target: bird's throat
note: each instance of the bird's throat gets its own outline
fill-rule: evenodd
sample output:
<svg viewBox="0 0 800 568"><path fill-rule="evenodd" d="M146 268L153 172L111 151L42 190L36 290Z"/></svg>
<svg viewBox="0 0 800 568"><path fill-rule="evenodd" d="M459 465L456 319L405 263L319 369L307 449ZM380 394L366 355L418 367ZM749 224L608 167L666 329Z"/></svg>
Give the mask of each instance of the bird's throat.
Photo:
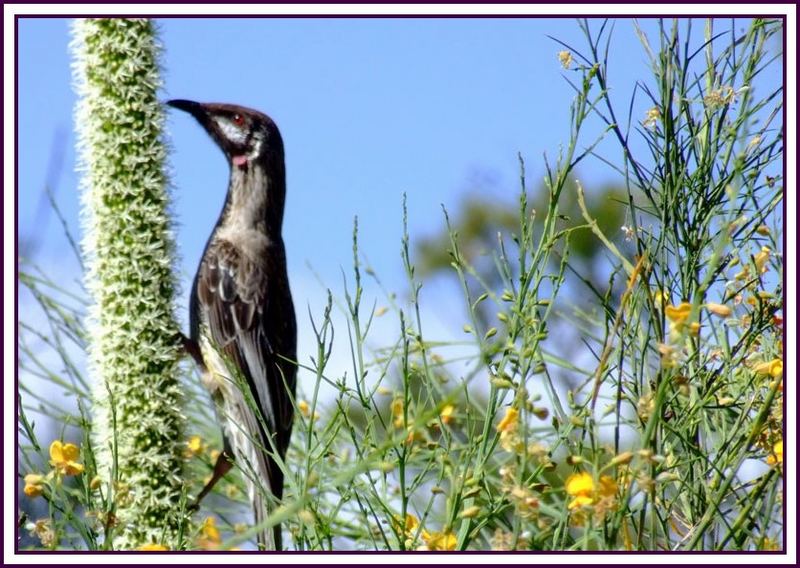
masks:
<svg viewBox="0 0 800 568"><path fill-rule="evenodd" d="M249 229L254 228L259 224L263 224L267 216L267 211L269 203L271 181L262 167L256 163L251 163L248 168L232 167L229 185L229 201L223 224L232 225L237 225L242 229ZM245 157L245 164L248 163Z"/></svg>
<svg viewBox="0 0 800 568"><path fill-rule="evenodd" d="M227 200L218 228L225 228L237 230L254 230L262 232L273 241L280 240L284 203L285 181L282 168L276 169L258 159L246 159L245 166L237 166L232 160Z"/></svg>

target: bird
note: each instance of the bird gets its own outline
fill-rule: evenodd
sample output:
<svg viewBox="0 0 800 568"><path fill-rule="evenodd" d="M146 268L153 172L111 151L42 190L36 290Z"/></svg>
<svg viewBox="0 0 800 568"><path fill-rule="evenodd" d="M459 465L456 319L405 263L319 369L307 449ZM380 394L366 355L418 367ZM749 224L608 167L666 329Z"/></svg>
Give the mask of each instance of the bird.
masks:
<svg viewBox="0 0 800 568"><path fill-rule="evenodd" d="M192 286L189 303L189 337L183 337L185 349L199 364L203 383L212 396L223 431L224 449L216 461L212 477L197 497L196 505L230 469L233 461L243 472L256 527L261 524L282 498L285 458L291 436L295 397L297 332L282 233L286 188L284 146L280 131L272 119L261 112L238 105L174 99L166 103L193 116L224 153L231 171L224 205L205 246ZM280 524L260 531L256 534L259 550L282 550Z"/></svg>

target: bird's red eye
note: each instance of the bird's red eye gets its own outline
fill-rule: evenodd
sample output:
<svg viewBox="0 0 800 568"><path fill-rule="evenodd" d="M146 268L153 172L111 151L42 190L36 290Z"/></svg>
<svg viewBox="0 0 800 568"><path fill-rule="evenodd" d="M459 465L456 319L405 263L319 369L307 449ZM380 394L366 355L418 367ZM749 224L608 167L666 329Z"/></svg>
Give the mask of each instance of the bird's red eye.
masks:
<svg viewBox="0 0 800 568"><path fill-rule="evenodd" d="M244 119L242 115L238 114L234 114L232 118L233 123L237 125L238 126L242 126L244 123Z"/></svg>

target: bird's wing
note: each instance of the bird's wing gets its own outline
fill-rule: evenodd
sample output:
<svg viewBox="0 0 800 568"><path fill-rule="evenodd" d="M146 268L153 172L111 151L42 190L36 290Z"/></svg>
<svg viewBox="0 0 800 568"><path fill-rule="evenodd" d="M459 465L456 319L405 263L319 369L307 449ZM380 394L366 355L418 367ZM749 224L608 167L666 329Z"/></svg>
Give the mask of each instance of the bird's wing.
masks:
<svg viewBox="0 0 800 568"><path fill-rule="evenodd" d="M268 336L270 322L264 317L268 299L268 277L262 264L251 261L228 241L218 241L208 248L200 267L196 284L199 307L204 313L211 338L221 352L241 371L258 405L269 433L278 434L277 445L282 454L285 450L283 440L286 429L291 427L291 403L286 394L278 365L278 357L270 344ZM264 448L270 451L271 445L263 439ZM253 434L259 431L250 429L252 425L244 425Z"/></svg>
<svg viewBox="0 0 800 568"><path fill-rule="evenodd" d="M270 321L273 311L269 310L270 288L274 294L281 282L269 282L270 267L275 260L265 251L266 256L255 262L227 240L216 240L212 237L200 265L195 281L192 301L194 321L205 329L213 345L242 375L260 411L263 423L235 387L224 402L230 427L237 429L230 433L236 457L247 476L250 470L267 482L271 493L281 498L284 473L274 459L272 449L276 447L281 457L285 456L292 425L293 406L284 381L290 381L289 390L293 392L294 376L283 378L280 357L272 348L282 349L279 339L289 323L292 330L295 322ZM256 526L263 521L269 510L268 500L252 482L247 490L254 508ZM281 529L277 526L258 535L259 543L266 544L273 538L273 548L280 549ZM275 346L270 343L270 337L275 338Z"/></svg>

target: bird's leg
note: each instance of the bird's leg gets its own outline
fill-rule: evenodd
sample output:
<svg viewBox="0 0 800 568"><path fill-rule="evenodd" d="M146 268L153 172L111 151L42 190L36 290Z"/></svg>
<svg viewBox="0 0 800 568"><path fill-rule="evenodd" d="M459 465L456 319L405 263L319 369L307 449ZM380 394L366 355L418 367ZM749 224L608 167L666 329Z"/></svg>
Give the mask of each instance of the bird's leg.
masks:
<svg viewBox="0 0 800 568"><path fill-rule="evenodd" d="M233 464L233 452L227 439L228 438L224 438L224 446L223 450L217 457L211 477L198 495L194 502L189 508L189 512L195 512L199 507L200 503L205 496L212 491L217 482L229 472ZM190 355L203 373L205 375L207 371L198 342L179 332L179 339L184 354Z"/></svg>
<svg viewBox="0 0 800 568"><path fill-rule="evenodd" d="M213 488L216 484L233 466L233 456L226 442L226 447L218 456L214 466L212 476L198 495L194 502L189 508L190 513L198 510L201 501Z"/></svg>
<svg viewBox="0 0 800 568"><path fill-rule="evenodd" d="M200 369L205 369L205 364L203 360L201 350L198 342L179 332L179 340L183 353L191 356Z"/></svg>

